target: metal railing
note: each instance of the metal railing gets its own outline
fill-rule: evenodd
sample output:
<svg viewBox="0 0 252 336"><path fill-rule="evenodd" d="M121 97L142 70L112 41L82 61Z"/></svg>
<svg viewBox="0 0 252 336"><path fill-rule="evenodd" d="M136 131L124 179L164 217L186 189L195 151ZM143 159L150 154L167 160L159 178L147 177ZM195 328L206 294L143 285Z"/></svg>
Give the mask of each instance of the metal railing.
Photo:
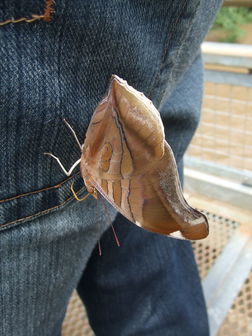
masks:
<svg viewBox="0 0 252 336"><path fill-rule="evenodd" d="M185 188L192 196L194 192L207 196L208 200L203 205L199 200L197 206L202 209L212 209L208 215L210 226L210 235L204 242L194 242L195 254L199 265L203 264L203 271L208 266L210 258L214 256L219 246L218 240L222 241L228 236L221 252L218 254L203 280L203 288L207 304L211 336L236 335L242 335L246 336L251 334L251 317L250 301L245 293L251 293L252 285L251 261L252 255L252 240L251 211L245 221L243 217L246 212L244 208L252 210L252 66L252 46L205 42L202 47L203 56L205 61L205 90L201 122L185 158ZM214 227L214 221L222 215L226 216L225 222L218 222ZM229 235L230 227L235 230ZM236 207L230 207L230 203Z"/></svg>
<svg viewBox="0 0 252 336"><path fill-rule="evenodd" d="M233 44L205 42L202 46L202 50L205 63L205 92L202 110L202 118L198 129L188 150L185 160L185 172L188 189L206 193L214 198L229 202L235 205L250 209L252 204L252 45L237 45Z"/></svg>

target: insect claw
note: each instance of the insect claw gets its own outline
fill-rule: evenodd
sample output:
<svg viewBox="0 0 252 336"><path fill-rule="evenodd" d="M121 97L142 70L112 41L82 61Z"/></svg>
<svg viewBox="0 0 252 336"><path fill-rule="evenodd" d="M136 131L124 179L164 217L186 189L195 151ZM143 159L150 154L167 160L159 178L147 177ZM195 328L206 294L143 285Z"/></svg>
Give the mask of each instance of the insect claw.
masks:
<svg viewBox="0 0 252 336"><path fill-rule="evenodd" d="M81 199L77 196L76 192L75 192L73 187L74 183L72 183L70 187L71 191L72 191L73 195L77 201L83 201L91 194L89 193L82 198Z"/></svg>

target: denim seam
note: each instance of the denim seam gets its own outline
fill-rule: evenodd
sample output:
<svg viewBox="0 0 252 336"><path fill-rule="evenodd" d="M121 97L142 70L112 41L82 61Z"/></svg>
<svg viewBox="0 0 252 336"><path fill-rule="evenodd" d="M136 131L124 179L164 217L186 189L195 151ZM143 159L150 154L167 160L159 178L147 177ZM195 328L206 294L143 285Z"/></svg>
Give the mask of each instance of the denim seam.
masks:
<svg viewBox="0 0 252 336"><path fill-rule="evenodd" d="M53 0L45 0L44 11L45 12L41 15L32 14L30 18L26 17L24 17L16 19L13 18L0 22L0 26L3 26L12 23L18 23L22 22L31 23L38 20L42 20L41 19L46 22L50 22L52 20L53 6Z"/></svg>
<svg viewBox="0 0 252 336"><path fill-rule="evenodd" d="M53 186L48 187L34 191L25 193L15 196L5 199L0 200L0 204L6 202L14 200L19 198L28 196L39 193L41 192L59 188L64 184L71 179L73 179L81 173L76 173L75 175L71 176L63 181L63 182L57 184Z"/></svg>
<svg viewBox="0 0 252 336"><path fill-rule="evenodd" d="M25 217L23 217L13 221L5 223L1 225L0 224L0 229L4 228L7 226L13 225L14 224L19 223L25 220L29 220L30 219L35 218L43 214L44 215L50 212L55 209L57 209L65 205L70 201L75 199L75 197L73 196L71 196L63 202L59 204L58 205L36 213ZM81 189L76 192L76 194L80 193L87 188L83 187Z"/></svg>
<svg viewBox="0 0 252 336"><path fill-rule="evenodd" d="M190 31L188 30L186 34L184 42L186 40L188 35L190 32L192 28L194 22L197 16L197 15L200 10L201 4L201 0L199 0L198 3L198 7L193 18L192 17L191 27ZM177 55L178 59L183 49L182 44L179 49L178 47ZM196 59L196 57L195 55L195 58L193 59L192 59L190 64L192 64L193 60L194 62L194 59ZM171 76L173 72L171 70Z"/></svg>
<svg viewBox="0 0 252 336"><path fill-rule="evenodd" d="M186 5L188 4L188 0L184 3L184 6L183 6L179 16L177 18L174 25L173 26L173 30L169 37L168 38L164 48L160 66L154 79L152 88L150 90L149 96L151 96L158 83L158 81L161 75L162 71L162 69L166 61L166 57L170 44L170 42L174 34L174 29L175 29L180 18Z"/></svg>

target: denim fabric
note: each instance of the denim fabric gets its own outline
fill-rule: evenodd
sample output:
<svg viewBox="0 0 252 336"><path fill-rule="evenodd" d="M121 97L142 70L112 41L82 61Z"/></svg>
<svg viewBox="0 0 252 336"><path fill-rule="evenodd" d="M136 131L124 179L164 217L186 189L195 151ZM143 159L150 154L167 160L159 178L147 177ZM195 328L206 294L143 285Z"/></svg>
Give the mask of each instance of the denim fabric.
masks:
<svg viewBox="0 0 252 336"><path fill-rule="evenodd" d="M32 22L22 22L0 26L0 158L0 330L0 335L57 335L71 290L75 288L95 244L110 222L104 212L103 204L91 198L82 203L75 203L70 190L71 183L75 182L75 189L85 195L85 189L77 168L71 178L66 178L57 164L49 157L44 156L42 152L51 152L58 156L66 167L70 167L80 156L79 149L63 122L63 118L67 119L77 132L79 138L83 139L94 108L105 92L111 74L115 73L153 100L157 107L162 106L167 136L174 149L178 164L182 166L181 158L196 125L199 104L196 95L200 85L195 85L194 93L195 101L186 102L190 97L188 83L185 93L180 94L187 76L185 75L198 53L199 46L211 23L219 5L220 0L184 0L178 1L124 0L92 1L80 0L64 1L55 2L52 22L48 23L39 20ZM136 258L136 246L143 250L150 267L140 264L141 275L153 268L163 254L174 254L174 246L181 251L167 264L165 258L162 266L167 273L159 272L161 277L156 283L160 291L158 296L160 311L159 317L143 321L134 314L134 329L149 335L158 335L158 330L165 335L185 335L182 328L162 314L164 301L160 294L168 275L187 279L188 286L179 286L177 305L185 324L191 325L196 320L190 317L197 315L197 327L200 315L203 321L202 325L206 326L204 305L192 255L190 245L140 231L131 235L132 226L117 225L118 230L129 231L127 245L115 251L113 239L104 237L109 244L99 262L112 265L114 254L118 253L118 263L121 257L123 261L109 270L108 278L112 285L121 284L119 274L135 273L136 265L129 263ZM29 17L43 13L43 0L0 0L0 22L13 18ZM93 325L97 335L106 335L107 325L106 314L116 313L118 308L117 292L107 301L106 310L96 308L97 321L103 321L103 325L94 320ZM132 323L129 318L127 323L110 325L110 335L133 335ZM87 269L89 277L97 263L95 250ZM198 292L198 307L191 301L189 286ZM151 245L157 254L145 250L142 243L150 238ZM125 295L122 306L128 307L133 297ZM92 305L86 298L90 316L94 316ZM174 302L166 307L167 314L171 316ZM96 295L90 288L86 296L93 299ZM169 287L168 295L173 291L178 291L178 287ZM112 219L117 215L108 204ZM138 312L142 309L140 300L136 300ZM141 296L137 286L134 297ZM190 298L186 305L181 298ZM152 292L148 290L148 296L152 301ZM86 291L79 285L80 292ZM184 100L177 101L182 96Z"/></svg>
<svg viewBox="0 0 252 336"><path fill-rule="evenodd" d="M103 222L99 221L101 214L95 216L97 205L92 199L88 197L86 204L73 202L69 203L62 209L14 227L1 231L0 240L0 336L42 336L46 335L55 336L59 335L67 304L73 290L77 285L78 281L93 248L106 226ZM111 242L111 248L115 245Z"/></svg>

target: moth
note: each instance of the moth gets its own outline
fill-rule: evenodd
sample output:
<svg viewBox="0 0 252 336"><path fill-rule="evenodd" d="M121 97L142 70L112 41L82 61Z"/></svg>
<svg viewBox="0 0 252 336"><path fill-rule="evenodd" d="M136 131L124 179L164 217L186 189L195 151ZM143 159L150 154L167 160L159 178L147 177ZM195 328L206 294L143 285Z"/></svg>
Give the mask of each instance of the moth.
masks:
<svg viewBox="0 0 252 336"><path fill-rule="evenodd" d="M183 195L176 164L172 150L165 140L164 127L159 113L150 100L142 93L136 90L116 75L113 74L107 94L103 100L99 103L92 116L83 145L80 144L75 133L69 124L68 125L75 137L81 149L81 158L67 171L62 165L59 159L51 153L45 153L56 159L68 177L80 162L80 169L87 191L97 199L99 193L108 201L123 215L131 221L142 228L153 232L178 238L193 240L205 238L209 232L207 219L205 215L188 204Z"/></svg>

